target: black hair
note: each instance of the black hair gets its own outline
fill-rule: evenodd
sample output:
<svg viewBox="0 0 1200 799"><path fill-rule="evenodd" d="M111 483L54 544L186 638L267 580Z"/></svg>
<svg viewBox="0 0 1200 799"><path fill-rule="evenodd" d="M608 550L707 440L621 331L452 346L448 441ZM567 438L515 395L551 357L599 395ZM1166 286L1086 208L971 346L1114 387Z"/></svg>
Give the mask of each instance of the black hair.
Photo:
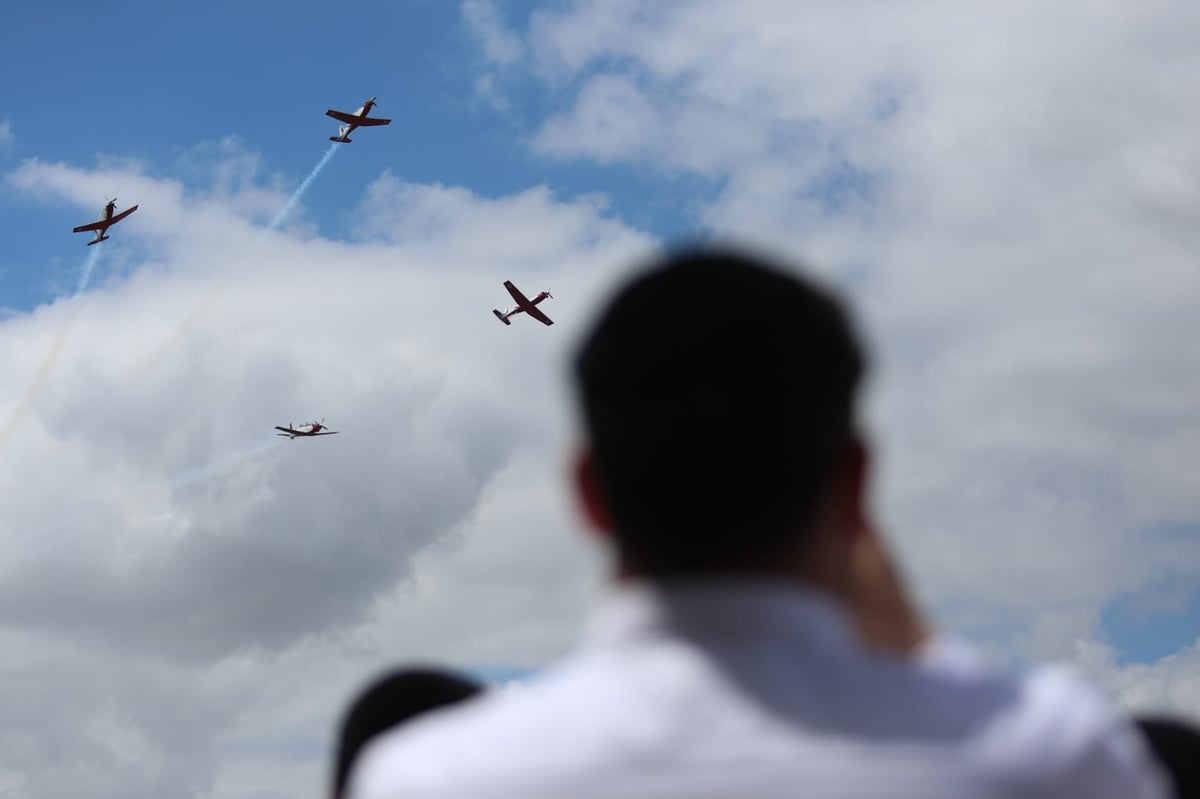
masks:
<svg viewBox="0 0 1200 799"><path fill-rule="evenodd" d="M1200 799L1200 728L1176 719L1153 717L1145 717L1137 720L1137 724L1158 761L1168 774L1175 790L1174 795L1183 799Z"/></svg>
<svg viewBox="0 0 1200 799"><path fill-rule="evenodd" d="M414 668L395 671L378 678L359 694L347 711L340 726L335 763L332 795L335 799L343 794L351 768L363 747L376 736L422 713L467 699L481 691L481 684L444 670L428 668Z"/></svg>
<svg viewBox="0 0 1200 799"><path fill-rule="evenodd" d="M831 295L813 283L755 256L707 247L677 251L635 278L613 298L576 354L575 375L598 483L622 554L644 572L665 574L760 567L794 548L815 514L853 436L855 393L866 362L845 312Z"/></svg>

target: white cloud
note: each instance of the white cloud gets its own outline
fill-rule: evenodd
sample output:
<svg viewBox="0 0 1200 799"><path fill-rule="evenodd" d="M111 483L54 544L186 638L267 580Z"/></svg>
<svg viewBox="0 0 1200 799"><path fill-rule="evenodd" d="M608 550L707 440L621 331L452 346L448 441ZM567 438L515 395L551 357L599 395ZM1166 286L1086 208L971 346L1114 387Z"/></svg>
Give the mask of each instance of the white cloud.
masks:
<svg viewBox="0 0 1200 799"><path fill-rule="evenodd" d="M0 152L10 147L15 143L15 136L12 131L12 127L10 121L6 119L0 122Z"/></svg>
<svg viewBox="0 0 1200 799"><path fill-rule="evenodd" d="M519 36L506 26L495 4L489 0L464 0L461 7L463 16L482 45L486 56L497 65L508 65L520 58L525 50Z"/></svg>
<svg viewBox="0 0 1200 799"><path fill-rule="evenodd" d="M878 359L868 412L882 450L877 493L883 521L893 532L927 602L951 625L991 638L1016 655L1071 656L1071 641L1094 634L1103 607L1124 592L1138 597L1168 574L1183 582L1200 578L1200 546L1194 537L1171 534L1169 524L1200 524L1200 498L1190 477L1200 403L1200 363L1195 353L1200 278L1191 255L1200 243L1200 197L1185 177L1200 168L1200 146L1188 132L1200 124L1200 112L1185 100L1200 89L1195 7L1167 0L1138 8L1025 2L989 10L947 2L918 5L849 3L802 11L776 0L737 4L578 0L553 11L536 11L529 25L530 67L565 109L543 123L533 147L547 154L695 173L721 181L702 218L717 233L805 254L851 293Z"/></svg>
<svg viewBox="0 0 1200 799"><path fill-rule="evenodd" d="M1119 662L1117 654L1111 647L1095 643L1080 643L1076 645L1076 662L1114 696L1121 704L1132 712L1140 714L1182 717L1200 725L1200 638L1196 643L1156 662L1123 664Z"/></svg>
<svg viewBox="0 0 1200 799"><path fill-rule="evenodd" d="M336 713L365 677L389 661L418 659L470 664L537 662L561 650L584 603L590 568L558 481L556 453L573 429L561 395L562 361L589 304L622 265L654 245L647 237L607 218L601 198L557 199L544 187L490 200L458 188L404 183L385 173L365 192L356 242L261 233L261 220L285 195L233 176L246 167L245 153L229 150L209 193L143 173L28 161L7 177L12 189L86 208L112 188L143 205L100 255L97 290L0 321L0 346L11 372L0 391L0 425L9 425L0 462L0 615L8 654L1 664L8 686L43 685L46 697L7 692L1 734L16 795L167 795L196 784L204 796L318 795ZM555 327L500 326L488 311L508 303L505 278L531 290L553 286ZM340 434L326 439L289 441L275 437L272 425L323 416ZM131 245L155 253L122 277L103 279L110 262ZM46 759L55 751L77 766L63 770ZM548 605L542 588L562 597Z"/></svg>

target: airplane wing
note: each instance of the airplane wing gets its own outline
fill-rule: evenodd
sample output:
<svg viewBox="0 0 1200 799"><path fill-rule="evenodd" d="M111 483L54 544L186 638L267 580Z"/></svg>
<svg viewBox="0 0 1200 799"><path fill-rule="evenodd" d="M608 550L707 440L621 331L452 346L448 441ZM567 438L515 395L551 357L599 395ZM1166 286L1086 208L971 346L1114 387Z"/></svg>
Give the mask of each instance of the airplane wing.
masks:
<svg viewBox="0 0 1200 799"><path fill-rule="evenodd" d="M329 435L336 434L341 431L329 431L327 432L321 432L310 434L314 436Z"/></svg>
<svg viewBox="0 0 1200 799"><path fill-rule="evenodd" d="M125 218L137 210L138 206L136 204L122 212L111 217L108 221L110 225L118 222Z"/></svg>
<svg viewBox="0 0 1200 799"><path fill-rule="evenodd" d="M523 309L528 315L548 326L552 325L553 321L548 316L530 302L530 305Z"/></svg>
<svg viewBox="0 0 1200 799"><path fill-rule="evenodd" d="M507 289L519 306L526 310L533 306L529 299L520 292L511 281L505 281L503 285Z"/></svg>
<svg viewBox="0 0 1200 799"><path fill-rule="evenodd" d="M80 232L85 232L98 230L112 223L111 220L103 220L79 226L73 228L73 232L77 233Z"/></svg>
<svg viewBox="0 0 1200 799"><path fill-rule="evenodd" d="M355 116L349 113L328 109L326 115L344 123L359 126L367 126L386 125L390 123L390 119L375 118Z"/></svg>

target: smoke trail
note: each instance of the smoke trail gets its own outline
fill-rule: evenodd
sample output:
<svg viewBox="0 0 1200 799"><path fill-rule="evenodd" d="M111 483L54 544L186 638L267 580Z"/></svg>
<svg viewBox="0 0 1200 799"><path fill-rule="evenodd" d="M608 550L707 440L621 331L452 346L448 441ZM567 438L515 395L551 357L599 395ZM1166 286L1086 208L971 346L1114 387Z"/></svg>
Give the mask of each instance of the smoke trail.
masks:
<svg viewBox="0 0 1200 799"><path fill-rule="evenodd" d="M32 405L33 401L45 385L64 348L68 339L73 319L69 317L60 328L51 346L50 350L27 390L3 426L0 430L0 448L6 443L8 438Z"/></svg>
<svg viewBox="0 0 1200 799"><path fill-rule="evenodd" d="M131 376L139 375L155 366L165 357L168 352L176 347L190 328L215 306L228 289L227 285L216 288L194 306L188 313L166 336L160 343L135 365L131 372ZM338 142L332 142L318 162L256 239L258 241L267 233L276 230L303 197L312 184L332 159L339 148Z"/></svg>
<svg viewBox="0 0 1200 799"><path fill-rule="evenodd" d="M0 429L0 448L6 443L8 438L28 411L36 397L44 387L65 348L74 319L74 314L69 314L60 327L42 364L35 375L33 380L7 420ZM86 290L100 255L99 250L91 249L87 258L76 290L70 299L74 299Z"/></svg>
<svg viewBox="0 0 1200 799"><path fill-rule="evenodd" d="M219 456L203 466L178 474L171 478L169 484L173 489L177 489L223 472L231 470L245 462L253 459L267 452L279 444L281 439L274 438L255 445Z"/></svg>
<svg viewBox="0 0 1200 799"><path fill-rule="evenodd" d="M292 195L282 209L272 219L267 226L266 231L274 231L304 195L311 184L331 160L339 148L339 143L331 142L329 147L321 159Z"/></svg>
<svg viewBox="0 0 1200 799"><path fill-rule="evenodd" d="M85 291L90 281L93 271L98 260L99 254L98 250L93 249L90 253L85 265L76 291L74 296L77 296Z"/></svg>

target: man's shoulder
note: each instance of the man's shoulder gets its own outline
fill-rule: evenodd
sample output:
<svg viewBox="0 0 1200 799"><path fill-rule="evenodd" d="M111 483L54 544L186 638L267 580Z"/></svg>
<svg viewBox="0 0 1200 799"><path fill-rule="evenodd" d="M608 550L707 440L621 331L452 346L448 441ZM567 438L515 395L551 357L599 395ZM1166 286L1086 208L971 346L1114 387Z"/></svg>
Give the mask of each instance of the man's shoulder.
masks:
<svg viewBox="0 0 1200 799"><path fill-rule="evenodd" d="M590 735L588 719L581 709L590 704L580 689L580 677L589 670L585 667L564 666L525 685L492 690L459 705L441 709L382 736L366 747L351 775L351 799L380 799L402 795L427 797L481 795L505 796L504 785L520 785L523 791L533 790L537 782L547 782L564 773L576 774L591 767L577 756L591 747L580 745L578 737Z"/></svg>
<svg viewBox="0 0 1200 799"><path fill-rule="evenodd" d="M903 751L919 752L920 771L936 784L938 773L961 776L983 796L998 785L1023 786L1029 795L1160 798L1159 777L1132 725L1074 670L1059 666L1040 667L1017 676L970 657L968 648L954 647L951 658L927 660L909 669L899 665L890 687L910 697L883 700L880 712L847 708L843 718L849 724L831 737L822 734L822 724L804 721L820 703L801 702L791 720L711 696L723 686L696 676L673 660L669 685L642 662L590 657L562 663L526 687L496 691L413 722L368 746L354 772L352 799L381 799L399 796L552 796L610 782L634 763L683 778L682 767L716 743L730 743L729 731L755 729L764 734L761 765L768 772L804 779L806 752L835 740L859 739L843 770L826 764L850 783L871 780L872 763L889 761ZM797 671L796 694L820 692ZM757 761L753 741L737 740L737 749ZM903 742L933 746L910 750ZM861 676L882 676L870 669ZM675 652L655 655L674 659Z"/></svg>
<svg viewBox="0 0 1200 799"><path fill-rule="evenodd" d="M968 743L966 754L992 773L1009 774L1050 789L1077 790L1077 795L1110 796L1119 785L1128 796L1151 797L1165 796L1161 772L1133 723L1080 672L1067 664L1038 665L1016 675L995 667L962 642L945 639L925 653L920 666L936 678L962 684L1007 683L1011 688L1010 700L994 709Z"/></svg>

